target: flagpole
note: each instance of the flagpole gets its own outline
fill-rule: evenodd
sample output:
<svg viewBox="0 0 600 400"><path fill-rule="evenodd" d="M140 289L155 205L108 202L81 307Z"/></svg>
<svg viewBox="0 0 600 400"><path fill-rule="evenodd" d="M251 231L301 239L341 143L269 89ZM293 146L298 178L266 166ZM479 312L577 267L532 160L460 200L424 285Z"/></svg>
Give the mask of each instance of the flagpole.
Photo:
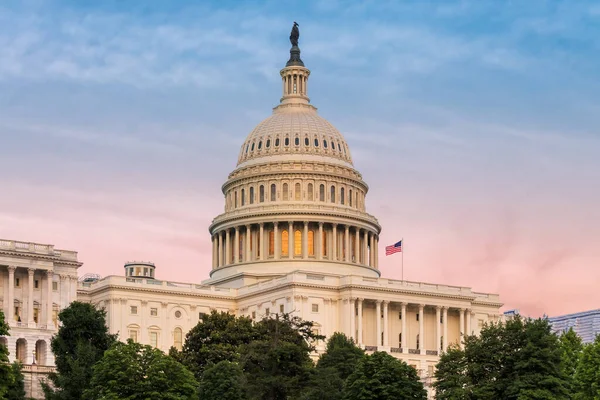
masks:
<svg viewBox="0 0 600 400"><path fill-rule="evenodd" d="M401 268L402 273L401 271L402 276L401 277L403 282L404 280L404 271L403 264L404 246L404 240L402 237L401 242L401 251L402 255Z"/></svg>

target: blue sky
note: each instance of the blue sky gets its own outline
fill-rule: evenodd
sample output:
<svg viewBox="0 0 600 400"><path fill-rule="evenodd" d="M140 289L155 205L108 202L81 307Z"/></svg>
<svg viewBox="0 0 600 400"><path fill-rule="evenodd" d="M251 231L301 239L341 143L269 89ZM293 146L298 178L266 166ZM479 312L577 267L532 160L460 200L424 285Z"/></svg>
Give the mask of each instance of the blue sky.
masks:
<svg viewBox="0 0 600 400"><path fill-rule="evenodd" d="M292 21L300 23L302 58L312 71L308 91L313 103L347 138L357 167L371 187L367 206L383 225L382 241L405 237L409 279L459 284L500 293L507 304L533 313L579 311L600 301L593 288L571 277L584 275L597 278L600 188L600 4L593 1L324 1L314 2L246 1L126 1L89 2L75 1L5 1L0 4L0 162L6 193L0 200L0 237L47 242L77 250L85 264L82 272L119 273L126 258L152 258L174 279L200 281L210 268L210 243L206 227L223 206L219 188L235 165L239 147L252 128L269 114L280 98L279 70L287 59ZM383 259L383 273L393 276L397 271L396 260ZM520 286L541 276L538 287L530 293ZM547 303L557 290L570 302Z"/></svg>

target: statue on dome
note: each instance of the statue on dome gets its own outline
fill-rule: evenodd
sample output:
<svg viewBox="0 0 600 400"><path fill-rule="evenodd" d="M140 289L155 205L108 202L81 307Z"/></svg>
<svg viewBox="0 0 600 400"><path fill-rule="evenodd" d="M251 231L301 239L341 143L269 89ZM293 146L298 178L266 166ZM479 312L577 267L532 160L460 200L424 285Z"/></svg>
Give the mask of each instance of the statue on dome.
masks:
<svg viewBox="0 0 600 400"><path fill-rule="evenodd" d="M290 36L290 41L292 45L298 47L299 31L298 27L299 27L298 23L294 21L294 23Z"/></svg>

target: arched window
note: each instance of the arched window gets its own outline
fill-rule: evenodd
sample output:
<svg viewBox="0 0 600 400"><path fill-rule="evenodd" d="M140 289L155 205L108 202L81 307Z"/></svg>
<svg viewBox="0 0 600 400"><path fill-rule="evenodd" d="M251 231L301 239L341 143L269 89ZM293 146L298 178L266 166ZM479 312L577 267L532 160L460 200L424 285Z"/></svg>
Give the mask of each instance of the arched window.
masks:
<svg viewBox="0 0 600 400"><path fill-rule="evenodd" d="M276 201L276 186L275 184L271 184L271 188L270 201Z"/></svg>
<svg viewBox="0 0 600 400"><path fill-rule="evenodd" d="M317 138L316 139L315 137L314 142L315 147L319 147L319 142Z"/></svg>
<svg viewBox="0 0 600 400"><path fill-rule="evenodd" d="M238 206L238 196L237 191L234 191L234 201L235 205L234 208L237 208Z"/></svg>
<svg viewBox="0 0 600 400"><path fill-rule="evenodd" d="M262 146L262 141L259 141L258 146L258 150L261 150Z"/></svg>
<svg viewBox="0 0 600 400"><path fill-rule="evenodd" d="M323 256L327 256L328 252L327 247L327 233L324 229L322 232L322 239L321 237L322 243L321 242L322 248L322 252Z"/></svg>
<svg viewBox="0 0 600 400"><path fill-rule="evenodd" d="M355 205L358 209L359 207L358 196L358 192L355 192Z"/></svg>
<svg viewBox="0 0 600 400"><path fill-rule="evenodd" d="M249 148L249 144L247 144L245 152L247 155Z"/></svg>
<svg viewBox="0 0 600 400"><path fill-rule="evenodd" d="M283 195L282 193L283 200L288 200L288 185L289 184L285 183L283 185Z"/></svg>
<svg viewBox="0 0 600 400"><path fill-rule="evenodd" d="M176 349L181 351L182 349L183 337L181 328L177 327L174 331L174 346Z"/></svg>
<svg viewBox="0 0 600 400"><path fill-rule="evenodd" d="M251 147L251 151L254 151L255 143L252 143Z"/></svg>
<svg viewBox="0 0 600 400"><path fill-rule="evenodd" d="M353 201L352 197L353 195L351 188L349 191L348 198L349 202L349 206L352 207Z"/></svg>
<svg viewBox="0 0 600 400"><path fill-rule="evenodd" d="M330 189L330 199L331 203L335 203L335 186L332 185Z"/></svg>
<svg viewBox="0 0 600 400"><path fill-rule="evenodd" d="M342 152L340 151L342 151L341 148L340 144L338 141L337 148L338 146L338 151Z"/></svg>
<svg viewBox="0 0 600 400"><path fill-rule="evenodd" d="M309 230L308 233L308 255L310 256L314 256L315 254L314 247L314 232L313 230Z"/></svg>
<svg viewBox="0 0 600 400"><path fill-rule="evenodd" d="M322 184L321 183L319 190L319 200L322 202L326 201L325 200L325 186Z"/></svg>
<svg viewBox="0 0 600 400"><path fill-rule="evenodd" d="M343 206L345 202L345 189L343 188L341 188L340 193L340 202Z"/></svg>
<svg viewBox="0 0 600 400"><path fill-rule="evenodd" d="M254 187L250 187L249 194L249 204L254 204Z"/></svg>
<svg viewBox="0 0 600 400"><path fill-rule="evenodd" d="M271 140L269 139L267 139L266 143L266 147L267 149L271 147L270 146Z"/></svg>
<svg viewBox="0 0 600 400"><path fill-rule="evenodd" d="M294 255L297 256L302 255L302 233L299 229L294 232Z"/></svg>
<svg viewBox="0 0 600 400"><path fill-rule="evenodd" d="M296 183L295 186L295 199L296 201L300 201L301 199L301 185L300 183Z"/></svg>
<svg viewBox="0 0 600 400"><path fill-rule="evenodd" d="M309 138L307 137L305 137L305 141L303 142L305 142L305 146L309 146Z"/></svg>
<svg viewBox="0 0 600 400"><path fill-rule="evenodd" d="M275 147L279 147L280 143L280 139L278 138L276 138L275 143Z"/></svg>
<svg viewBox="0 0 600 400"><path fill-rule="evenodd" d="M311 183L308 184L307 192L307 196L309 201L313 201L313 184Z"/></svg>
<svg viewBox="0 0 600 400"><path fill-rule="evenodd" d="M289 146L289 139L287 136L284 141L284 145L287 146Z"/></svg>
<svg viewBox="0 0 600 400"><path fill-rule="evenodd" d="M331 141L333 142L331 142L332 150L335 150L336 147L335 142Z"/></svg>
<svg viewBox="0 0 600 400"><path fill-rule="evenodd" d="M299 146L300 142L300 140L297 136L295 139L295 145L298 146Z"/></svg>
<svg viewBox="0 0 600 400"><path fill-rule="evenodd" d="M265 198L265 194L264 185L260 185L259 192L259 199L260 203L263 203Z"/></svg>
<svg viewBox="0 0 600 400"><path fill-rule="evenodd" d="M272 229L269 233L269 256L273 256L274 254L274 232Z"/></svg>
<svg viewBox="0 0 600 400"><path fill-rule="evenodd" d="M241 206L244 206L245 204L245 189L242 189L241 192Z"/></svg>
<svg viewBox="0 0 600 400"><path fill-rule="evenodd" d="M289 243L288 231L286 230L282 230L281 237L281 254L282 256L286 256L288 255Z"/></svg>
<svg viewBox="0 0 600 400"><path fill-rule="evenodd" d="M323 142L323 146L326 150L328 146L328 145L326 140L324 140Z"/></svg>

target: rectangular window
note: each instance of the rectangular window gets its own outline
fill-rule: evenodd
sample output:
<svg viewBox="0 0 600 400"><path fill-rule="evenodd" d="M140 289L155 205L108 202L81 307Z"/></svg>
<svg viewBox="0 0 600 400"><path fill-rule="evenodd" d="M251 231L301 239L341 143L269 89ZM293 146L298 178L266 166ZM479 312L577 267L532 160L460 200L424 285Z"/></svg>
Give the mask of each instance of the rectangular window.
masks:
<svg viewBox="0 0 600 400"><path fill-rule="evenodd" d="M402 345L402 333L400 333L398 337L398 344L399 342L398 346L401 347Z"/></svg>
<svg viewBox="0 0 600 400"><path fill-rule="evenodd" d="M138 340L138 334L137 330L130 330L129 333L129 337L133 342L137 342Z"/></svg>
<svg viewBox="0 0 600 400"><path fill-rule="evenodd" d="M280 313L283 314L284 312L284 306L282 303L279 307Z"/></svg>
<svg viewBox="0 0 600 400"><path fill-rule="evenodd" d="M402 318L402 313L400 312L398 313L399 319L400 321Z"/></svg>
<svg viewBox="0 0 600 400"><path fill-rule="evenodd" d="M312 312L314 313L318 313L319 311L319 305L317 304L312 304Z"/></svg>
<svg viewBox="0 0 600 400"><path fill-rule="evenodd" d="M270 308L266 308L265 313L266 316L269 316L270 314Z"/></svg>
<svg viewBox="0 0 600 400"><path fill-rule="evenodd" d="M429 365L428 368L428 374L431 378L434 374L434 367L433 365Z"/></svg>
<svg viewBox="0 0 600 400"><path fill-rule="evenodd" d="M254 310L252 313L252 319L256 319L256 313Z"/></svg>
<svg viewBox="0 0 600 400"><path fill-rule="evenodd" d="M158 332L150 332L150 345L155 348L158 347Z"/></svg>
<svg viewBox="0 0 600 400"><path fill-rule="evenodd" d="M52 319L55 326L58 324L58 310L53 310Z"/></svg>
<svg viewBox="0 0 600 400"><path fill-rule="evenodd" d="M34 308L33 313L33 318L35 323L38 323L39 321L39 310L38 308Z"/></svg>
<svg viewBox="0 0 600 400"><path fill-rule="evenodd" d="M151 308L150 311L150 315L152 316L156 316L158 315L157 308Z"/></svg>
<svg viewBox="0 0 600 400"><path fill-rule="evenodd" d="M274 232L272 229L269 233L269 256L273 256L274 254Z"/></svg>
<svg viewBox="0 0 600 400"><path fill-rule="evenodd" d="M440 317L440 323L443 323L443 314L441 314Z"/></svg>
<svg viewBox="0 0 600 400"><path fill-rule="evenodd" d="M130 306L130 313L134 315L137 315L137 306Z"/></svg>
<svg viewBox="0 0 600 400"><path fill-rule="evenodd" d="M419 315L421 314L417 313L416 316L416 321L419 321Z"/></svg>
<svg viewBox="0 0 600 400"><path fill-rule="evenodd" d="M147 276L148 274L148 268L145 267L144 270L144 276Z"/></svg>
<svg viewBox="0 0 600 400"><path fill-rule="evenodd" d="M39 289L39 280L34 280L34 287L35 289Z"/></svg>
<svg viewBox="0 0 600 400"><path fill-rule="evenodd" d="M52 284L52 290L54 291L58 291L58 283L57 281L53 281Z"/></svg>
<svg viewBox="0 0 600 400"><path fill-rule="evenodd" d="M20 278L15 278L15 287L20 287Z"/></svg>

